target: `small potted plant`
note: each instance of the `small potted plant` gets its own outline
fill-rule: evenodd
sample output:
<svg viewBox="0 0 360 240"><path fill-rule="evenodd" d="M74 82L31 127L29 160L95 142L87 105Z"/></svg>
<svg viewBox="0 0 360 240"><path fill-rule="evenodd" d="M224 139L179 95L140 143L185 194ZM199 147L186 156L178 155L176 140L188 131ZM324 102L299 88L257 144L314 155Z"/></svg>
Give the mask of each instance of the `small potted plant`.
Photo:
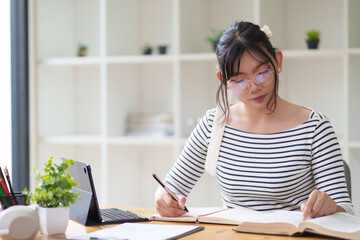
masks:
<svg viewBox="0 0 360 240"><path fill-rule="evenodd" d="M69 172L65 172L69 165L73 165L74 161L71 159L66 159L59 165L53 163L53 155L45 165L45 168L41 171L34 169L35 179L39 182L39 186L35 188L35 192L31 193L25 188L24 192L27 194L29 200L38 204L37 209L39 216L41 232L47 235L64 233L68 225L69 213L69 205L74 203L79 198L80 192L76 194L71 191L73 187L78 185L71 176Z"/></svg>
<svg viewBox="0 0 360 240"><path fill-rule="evenodd" d="M308 49L317 49L320 39L320 31L318 30L310 30L306 32L307 37L306 41L307 43Z"/></svg>
<svg viewBox="0 0 360 240"><path fill-rule="evenodd" d="M144 55L151 55L152 53L152 48L149 44L145 44L142 49Z"/></svg>
<svg viewBox="0 0 360 240"><path fill-rule="evenodd" d="M167 45L163 44L158 46L158 50L159 54L161 54L162 55L167 53Z"/></svg>
<svg viewBox="0 0 360 240"><path fill-rule="evenodd" d="M78 46L78 56L81 57L85 56L87 55L87 51L88 47L84 44L83 43L79 43Z"/></svg>
<svg viewBox="0 0 360 240"><path fill-rule="evenodd" d="M214 51L215 51L218 43L223 33L223 30L218 31L214 29L211 29L211 35L207 36L206 41L207 39L207 42L211 43L212 46Z"/></svg>

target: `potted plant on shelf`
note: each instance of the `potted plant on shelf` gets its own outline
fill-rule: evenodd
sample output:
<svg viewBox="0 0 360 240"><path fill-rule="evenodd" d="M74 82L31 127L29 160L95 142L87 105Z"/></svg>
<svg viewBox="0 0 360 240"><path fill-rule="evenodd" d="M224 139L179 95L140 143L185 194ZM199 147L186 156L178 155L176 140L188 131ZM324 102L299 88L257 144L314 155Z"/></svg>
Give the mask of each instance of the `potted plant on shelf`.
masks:
<svg viewBox="0 0 360 240"><path fill-rule="evenodd" d="M146 43L143 47L142 51L143 49L143 54L146 55L151 55L152 53L152 49L151 45L150 45Z"/></svg>
<svg viewBox="0 0 360 240"><path fill-rule="evenodd" d="M308 49L317 49L320 39L320 31L318 30L310 30L306 32L307 37L306 41L307 43Z"/></svg>
<svg viewBox="0 0 360 240"><path fill-rule="evenodd" d="M47 235L64 233L68 225L69 213L69 205L74 203L79 198L80 192L76 194L71 191L73 187L78 185L71 176L69 172L65 172L69 165L73 165L74 161L71 159L66 159L59 165L53 163L53 155L45 165L45 168L41 172L35 169L34 170L36 180L39 181L39 186L35 188L35 192L31 193L25 188L24 192L27 194L29 200L38 204L37 208L36 208L39 215L40 225L41 232Z"/></svg>
<svg viewBox="0 0 360 240"><path fill-rule="evenodd" d="M167 45L163 44L162 44L158 46L158 50L159 54L166 54L167 52Z"/></svg>
<svg viewBox="0 0 360 240"><path fill-rule="evenodd" d="M79 43L78 46L78 56L81 57L85 56L87 55L87 51L88 47L84 44L83 43Z"/></svg>
<svg viewBox="0 0 360 240"><path fill-rule="evenodd" d="M207 36L206 39L209 43L211 43L212 46L214 51L215 51L218 43L223 33L223 30L218 31L214 29L211 29L211 35Z"/></svg>

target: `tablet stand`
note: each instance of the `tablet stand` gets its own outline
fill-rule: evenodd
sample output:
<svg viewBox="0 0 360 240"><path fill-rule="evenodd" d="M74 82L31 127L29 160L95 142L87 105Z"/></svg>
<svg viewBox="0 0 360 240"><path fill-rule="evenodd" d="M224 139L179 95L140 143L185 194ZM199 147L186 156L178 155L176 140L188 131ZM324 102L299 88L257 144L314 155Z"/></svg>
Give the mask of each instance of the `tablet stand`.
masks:
<svg viewBox="0 0 360 240"><path fill-rule="evenodd" d="M92 193L79 189L75 187L71 190L76 194L81 191L80 199L73 204L70 205L70 219L71 219L84 225L88 225L89 213L92 197Z"/></svg>

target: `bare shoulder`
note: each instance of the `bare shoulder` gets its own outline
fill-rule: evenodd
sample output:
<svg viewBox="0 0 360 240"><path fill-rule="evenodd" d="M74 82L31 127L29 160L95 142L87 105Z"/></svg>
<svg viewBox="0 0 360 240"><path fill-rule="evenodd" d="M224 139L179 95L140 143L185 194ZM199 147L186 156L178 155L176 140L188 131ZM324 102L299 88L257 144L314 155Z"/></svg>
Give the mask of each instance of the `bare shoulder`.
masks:
<svg viewBox="0 0 360 240"><path fill-rule="evenodd" d="M312 111L311 109L291 103L289 103L287 107L287 115L292 117L292 118L296 119L300 122L304 122L308 120Z"/></svg>

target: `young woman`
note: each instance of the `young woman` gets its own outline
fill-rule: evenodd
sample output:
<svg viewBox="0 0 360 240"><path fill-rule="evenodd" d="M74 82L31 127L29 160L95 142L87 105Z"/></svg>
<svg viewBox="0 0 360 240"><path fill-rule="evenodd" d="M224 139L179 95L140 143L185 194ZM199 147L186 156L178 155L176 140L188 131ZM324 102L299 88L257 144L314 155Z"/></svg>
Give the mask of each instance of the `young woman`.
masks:
<svg viewBox="0 0 360 240"><path fill-rule="evenodd" d="M303 218L324 216L339 212L347 212L353 214L353 208L347 190L340 147L330 122L324 115L311 109L290 103L278 96L279 74L282 70L282 53L274 48L268 39L271 34L270 29L262 29L249 22L234 22L223 34L218 44L216 52L219 69L217 74L220 81L217 97L217 102L221 110L225 127L216 169L217 179L221 189L223 201L227 208L245 207L261 211L286 210L302 210ZM173 167L164 180L167 186L178 195L179 201L173 200L169 194L158 189L155 198L157 209L162 216L178 216L183 214L187 195L204 172L205 161L215 114L214 110L209 110L193 131L184 149ZM231 91L239 101L229 107L227 91Z"/></svg>

